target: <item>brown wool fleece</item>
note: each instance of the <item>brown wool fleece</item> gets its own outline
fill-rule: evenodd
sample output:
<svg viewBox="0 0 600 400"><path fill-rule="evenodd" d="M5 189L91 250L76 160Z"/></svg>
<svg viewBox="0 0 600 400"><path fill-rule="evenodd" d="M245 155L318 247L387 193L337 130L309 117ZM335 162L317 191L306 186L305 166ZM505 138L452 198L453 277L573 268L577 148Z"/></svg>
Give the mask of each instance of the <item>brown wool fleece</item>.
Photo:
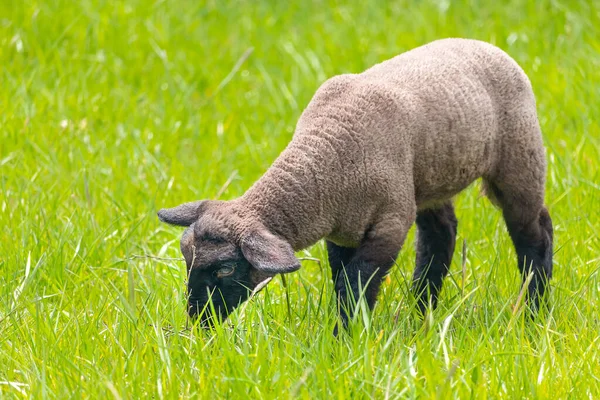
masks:
<svg viewBox="0 0 600 400"><path fill-rule="evenodd" d="M531 218L537 218L537 210L543 206L546 162L532 87L526 75L513 59L497 47L480 41L465 39L442 39L409 51L377 65L359 74L345 74L328 79L318 90L299 120L292 140L264 175L240 198L230 202L220 211L241 215L240 219L223 217L242 236L255 219L261 222L269 231L285 240L297 251L325 238L344 247L358 247L369 229L374 227L403 235L414 221L416 212L445 202L481 176L485 182L493 182L517 202L534 211Z"/></svg>

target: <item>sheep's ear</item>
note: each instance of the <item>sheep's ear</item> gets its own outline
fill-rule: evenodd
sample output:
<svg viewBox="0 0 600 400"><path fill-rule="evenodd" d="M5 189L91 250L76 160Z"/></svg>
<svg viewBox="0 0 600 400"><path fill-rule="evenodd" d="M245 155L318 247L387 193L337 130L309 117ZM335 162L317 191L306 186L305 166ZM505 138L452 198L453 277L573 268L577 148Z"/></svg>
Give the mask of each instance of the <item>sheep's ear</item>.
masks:
<svg viewBox="0 0 600 400"><path fill-rule="evenodd" d="M244 256L257 270L270 274L288 273L296 271L300 268L300 262L295 256L294 252L290 244L278 237L272 234L263 228L255 231L242 240L241 249Z"/></svg>
<svg viewBox="0 0 600 400"><path fill-rule="evenodd" d="M163 222L174 225L183 226L189 226L197 220L202 211L205 201L196 201L194 202L184 203L176 207L158 210L158 218Z"/></svg>

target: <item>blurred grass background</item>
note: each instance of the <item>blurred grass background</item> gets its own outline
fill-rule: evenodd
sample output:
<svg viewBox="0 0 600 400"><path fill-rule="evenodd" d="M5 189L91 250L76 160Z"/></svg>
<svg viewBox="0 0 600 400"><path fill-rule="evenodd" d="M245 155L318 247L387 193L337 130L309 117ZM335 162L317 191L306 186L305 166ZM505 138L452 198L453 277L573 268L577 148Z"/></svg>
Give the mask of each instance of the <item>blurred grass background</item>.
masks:
<svg viewBox="0 0 600 400"><path fill-rule="evenodd" d="M600 96L600 9L595 1L381 1L361 2L321 1L288 2L266 1L0 1L0 396L23 398L180 398L184 397L253 398L596 398L600 396L599 250L600 134L598 127ZM425 325L412 318L407 287L414 263L412 233L381 295L375 314L349 336L336 341L330 336L335 316L324 247L321 243L305 251L322 262L305 261L303 270L288 277L287 291L278 279L225 325L212 332L186 331L183 262L136 256L179 257L179 229L158 224L156 209L200 198L237 198L264 172L290 139L297 119L321 82L336 74L361 71L392 56L435 39L454 36L481 39L501 47L518 61L532 80L549 155L547 202L555 225L555 275L552 284L553 311L544 319L528 325L512 308L518 296L519 282L514 253L499 212L478 195L477 184L458 197L459 248L438 309ZM464 276L461 268L462 239L468 241Z"/></svg>

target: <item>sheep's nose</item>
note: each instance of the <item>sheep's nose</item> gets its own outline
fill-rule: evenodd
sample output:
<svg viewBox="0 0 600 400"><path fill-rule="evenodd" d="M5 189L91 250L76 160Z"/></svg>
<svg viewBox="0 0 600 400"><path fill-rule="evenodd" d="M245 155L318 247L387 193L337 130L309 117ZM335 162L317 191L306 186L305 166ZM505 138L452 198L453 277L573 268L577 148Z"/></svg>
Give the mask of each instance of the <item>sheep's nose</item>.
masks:
<svg viewBox="0 0 600 400"><path fill-rule="evenodd" d="M198 315L202 308L199 301L190 298L189 300L188 298L188 313L189 317L193 319L197 318Z"/></svg>

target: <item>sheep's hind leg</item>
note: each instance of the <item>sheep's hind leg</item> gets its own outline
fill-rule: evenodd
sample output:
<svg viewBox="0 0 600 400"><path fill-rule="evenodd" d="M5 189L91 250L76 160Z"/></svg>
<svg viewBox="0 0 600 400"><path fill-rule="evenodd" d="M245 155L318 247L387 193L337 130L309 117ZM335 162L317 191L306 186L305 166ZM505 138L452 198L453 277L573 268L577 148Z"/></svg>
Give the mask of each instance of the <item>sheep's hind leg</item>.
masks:
<svg viewBox="0 0 600 400"><path fill-rule="evenodd" d="M506 109L499 123L505 145L498 147L497 162L490 176L484 178L485 189L491 200L502 208L504 218L518 257L518 265L524 284L532 272L532 277L528 287L527 302L534 315L540 305L540 300L544 299L548 282L552 275L553 230L550 216L544 205L546 165L544 146L532 94L522 96L510 109Z"/></svg>
<svg viewBox="0 0 600 400"><path fill-rule="evenodd" d="M546 299L545 295L548 283L552 275L553 237L552 221L547 209L543 204L541 194L534 196L527 196L519 195L508 188L487 182L487 190L491 190L492 199L501 206L507 227L517 254L518 266L525 284L530 274L532 275L528 288L527 302L533 312L537 312L541 301Z"/></svg>
<svg viewBox="0 0 600 400"><path fill-rule="evenodd" d="M340 318L344 327L347 327L349 319L355 314L357 304L362 294L369 308L373 310L382 281L394 264L409 229L412 224L412 220L408 223L404 223L401 218L397 219L390 219L376 224L366 235L362 243L355 251L350 262L342 267L336 276L335 289L337 293ZM335 326L334 335L338 334L338 325Z"/></svg>
<svg viewBox="0 0 600 400"><path fill-rule="evenodd" d="M457 226L457 221L452 203L448 202L436 208L419 211L416 218L417 232L416 267L413 276L413 292L417 300L417 306L423 316L431 299L432 310L436 308L439 293L443 284L443 280L448 272L454 254Z"/></svg>

